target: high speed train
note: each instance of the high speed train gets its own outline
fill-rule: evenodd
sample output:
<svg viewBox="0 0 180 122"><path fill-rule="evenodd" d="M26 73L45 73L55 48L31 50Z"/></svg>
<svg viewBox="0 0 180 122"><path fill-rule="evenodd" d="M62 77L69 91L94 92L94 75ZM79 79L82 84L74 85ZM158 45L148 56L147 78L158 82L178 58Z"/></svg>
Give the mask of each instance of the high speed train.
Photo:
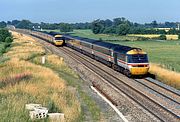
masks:
<svg viewBox="0 0 180 122"><path fill-rule="evenodd" d="M121 72L129 77L134 76L145 75L148 73L149 67L148 57L146 52L139 48L134 48L132 47L115 44L110 43L91 39L72 36L65 36L66 40L65 42L67 46L76 50L93 58L111 67L116 70Z"/></svg>
<svg viewBox="0 0 180 122"><path fill-rule="evenodd" d="M33 36L43 39L57 46L63 46L65 44L65 40L64 36L58 33L52 32L46 32L32 31L28 31L28 33L29 33Z"/></svg>

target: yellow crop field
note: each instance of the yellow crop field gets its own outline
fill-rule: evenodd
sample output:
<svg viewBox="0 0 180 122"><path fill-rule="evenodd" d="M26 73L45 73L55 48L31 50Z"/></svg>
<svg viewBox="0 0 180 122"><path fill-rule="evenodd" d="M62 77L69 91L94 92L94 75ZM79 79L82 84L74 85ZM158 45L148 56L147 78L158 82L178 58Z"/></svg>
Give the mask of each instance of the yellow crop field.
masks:
<svg viewBox="0 0 180 122"><path fill-rule="evenodd" d="M156 38L160 36L160 34L128 34L128 36L141 37L152 38L150 39L155 38ZM177 40L178 39L178 35L166 35L167 40Z"/></svg>
<svg viewBox="0 0 180 122"><path fill-rule="evenodd" d="M145 34L147 35L141 34L128 34L128 36L140 37L153 38L159 37L161 35L155 34Z"/></svg>
<svg viewBox="0 0 180 122"><path fill-rule="evenodd" d="M166 35L167 40L177 40L178 39L178 35Z"/></svg>

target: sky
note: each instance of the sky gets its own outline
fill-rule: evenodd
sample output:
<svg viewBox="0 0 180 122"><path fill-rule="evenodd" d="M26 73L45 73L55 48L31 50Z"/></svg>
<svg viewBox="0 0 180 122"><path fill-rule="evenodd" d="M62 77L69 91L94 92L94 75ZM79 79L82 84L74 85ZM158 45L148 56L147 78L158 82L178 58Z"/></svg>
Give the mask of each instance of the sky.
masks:
<svg viewBox="0 0 180 122"><path fill-rule="evenodd" d="M180 0L0 0L0 21L6 21L18 19L18 20L27 19L33 22L46 22L53 23L66 22L70 23L83 22L91 22L96 19L111 19L119 17L124 17L133 22L144 23L151 22L156 19L159 22L163 22L167 21L174 22L180 22Z"/></svg>

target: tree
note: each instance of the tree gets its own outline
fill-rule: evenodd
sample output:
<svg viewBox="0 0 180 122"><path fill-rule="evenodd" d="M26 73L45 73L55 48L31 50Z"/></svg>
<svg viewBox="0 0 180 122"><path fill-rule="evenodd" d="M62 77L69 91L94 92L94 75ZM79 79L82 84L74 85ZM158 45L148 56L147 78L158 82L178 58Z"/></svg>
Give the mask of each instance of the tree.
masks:
<svg viewBox="0 0 180 122"><path fill-rule="evenodd" d="M128 34L130 29L129 25L125 24L121 24L117 26L116 29L116 34L120 35L124 35Z"/></svg>
<svg viewBox="0 0 180 122"><path fill-rule="evenodd" d="M73 31L73 29L71 25L67 23L60 23L59 28L60 26L60 31L62 32L66 32L64 33L69 32Z"/></svg>
<svg viewBox="0 0 180 122"><path fill-rule="evenodd" d="M168 32L168 34L178 34L178 32L174 27L172 30L171 28Z"/></svg>
<svg viewBox="0 0 180 122"><path fill-rule="evenodd" d="M16 28L27 29L32 29L32 23L28 20L23 20L17 24L16 27Z"/></svg>
<svg viewBox="0 0 180 122"><path fill-rule="evenodd" d="M6 26L6 22L2 21L1 23L0 21L0 28L5 28Z"/></svg>
<svg viewBox="0 0 180 122"><path fill-rule="evenodd" d="M13 41L12 37L6 37L5 42L7 43L11 43Z"/></svg>
<svg viewBox="0 0 180 122"><path fill-rule="evenodd" d="M166 40L167 39L165 34L161 34L158 39L162 40Z"/></svg>
<svg viewBox="0 0 180 122"><path fill-rule="evenodd" d="M110 27L106 27L103 32L103 33L108 34L112 34L116 33L116 29L112 26Z"/></svg>
<svg viewBox="0 0 180 122"><path fill-rule="evenodd" d="M5 42L6 37L12 37L11 33L8 33L10 32L6 29L0 29L0 41Z"/></svg>
<svg viewBox="0 0 180 122"><path fill-rule="evenodd" d="M113 24L114 26L118 26L118 25L122 24L122 19L120 18L116 18L114 19L113 20Z"/></svg>
<svg viewBox="0 0 180 122"><path fill-rule="evenodd" d="M10 21L8 24L14 25L14 26L18 25L21 21L17 20L12 20L11 24Z"/></svg>
<svg viewBox="0 0 180 122"><path fill-rule="evenodd" d="M92 30L94 34L98 34L103 32L104 30L104 26L101 20L97 19L99 20L95 20L92 24Z"/></svg>
<svg viewBox="0 0 180 122"><path fill-rule="evenodd" d="M155 20L153 21L152 22L152 26L153 28L157 28L158 26L157 21Z"/></svg>
<svg viewBox="0 0 180 122"><path fill-rule="evenodd" d="M107 19L105 21L105 27L109 27L113 25L113 22L111 20Z"/></svg>

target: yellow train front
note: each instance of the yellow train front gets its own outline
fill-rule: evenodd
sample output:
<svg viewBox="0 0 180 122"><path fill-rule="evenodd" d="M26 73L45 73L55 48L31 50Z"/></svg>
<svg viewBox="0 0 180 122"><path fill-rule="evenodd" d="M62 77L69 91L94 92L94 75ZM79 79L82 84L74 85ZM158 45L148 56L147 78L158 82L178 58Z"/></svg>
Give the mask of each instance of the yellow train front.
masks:
<svg viewBox="0 0 180 122"><path fill-rule="evenodd" d="M131 50L126 53L127 57L127 62L128 68L132 76L133 75L145 75L147 74L149 69L149 65L147 53L143 51L140 49L134 49L132 50Z"/></svg>
<svg viewBox="0 0 180 122"><path fill-rule="evenodd" d="M55 35L54 37L53 44L57 46L63 46L65 42L65 38L61 35Z"/></svg>

